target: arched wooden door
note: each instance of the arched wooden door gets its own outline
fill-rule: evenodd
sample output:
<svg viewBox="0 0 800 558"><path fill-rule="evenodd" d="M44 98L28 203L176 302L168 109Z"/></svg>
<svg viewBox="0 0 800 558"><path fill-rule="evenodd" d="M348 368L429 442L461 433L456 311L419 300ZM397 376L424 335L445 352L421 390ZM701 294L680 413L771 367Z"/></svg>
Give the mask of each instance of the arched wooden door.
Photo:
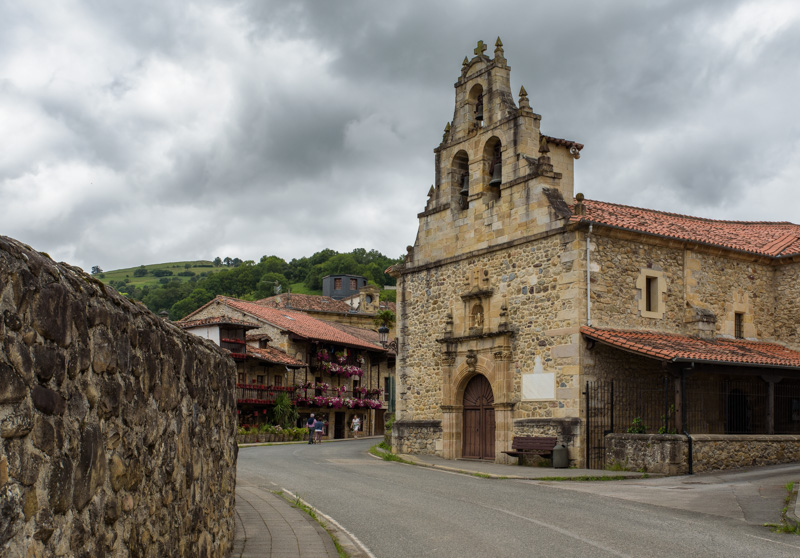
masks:
<svg viewBox="0 0 800 558"><path fill-rule="evenodd" d="M463 402L463 440L462 457L480 459L495 459L495 413L493 405L494 399L490 382L483 375L477 375L469 381L465 390Z"/></svg>

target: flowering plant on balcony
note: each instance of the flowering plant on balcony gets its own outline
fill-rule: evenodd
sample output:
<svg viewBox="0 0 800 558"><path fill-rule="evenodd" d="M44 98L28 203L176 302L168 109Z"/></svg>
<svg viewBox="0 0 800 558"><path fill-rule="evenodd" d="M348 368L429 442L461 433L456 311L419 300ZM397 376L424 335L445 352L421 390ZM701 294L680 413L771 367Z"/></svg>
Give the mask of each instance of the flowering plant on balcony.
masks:
<svg viewBox="0 0 800 558"><path fill-rule="evenodd" d="M358 386L353 388L353 393L355 394L366 395L368 391L365 387Z"/></svg>
<svg viewBox="0 0 800 558"><path fill-rule="evenodd" d="M335 353L336 359L339 364L342 365L346 364L348 356L348 352L346 348L341 351Z"/></svg>
<svg viewBox="0 0 800 558"><path fill-rule="evenodd" d="M381 388L377 388L369 390L366 393L370 395L375 395L380 396L385 391Z"/></svg>
<svg viewBox="0 0 800 558"><path fill-rule="evenodd" d="M317 359L321 362L330 362L331 358L330 355L327 350L323 348L317 352Z"/></svg>
<svg viewBox="0 0 800 558"><path fill-rule="evenodd" d="M341 386L334 391L337 391L339 393L343 393L347 391L347 386L345 385L343 385Z"/></svg>
<svg viewBox="0 0 800 558"><path fill-rule="evenodd" d="M365 364L365 360L363 356L364 355L358 355L356 358L356 362L361 366L363 366Z"/></svg>
<svg viewBox="0 0 800 558"><path fill-rule="evenodd" d="M331 386L329 384L325 383L316 383L314 387L316 388L314 389L319 389L325 391L329 390Z"/></svg>

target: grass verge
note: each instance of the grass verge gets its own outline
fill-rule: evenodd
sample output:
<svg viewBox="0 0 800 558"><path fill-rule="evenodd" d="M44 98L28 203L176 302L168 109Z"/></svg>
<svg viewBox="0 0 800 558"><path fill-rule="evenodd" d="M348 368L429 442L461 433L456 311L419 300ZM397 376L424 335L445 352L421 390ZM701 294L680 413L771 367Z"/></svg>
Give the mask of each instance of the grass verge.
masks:
<svg viewBox="0 0 800 558"><path fill-rule="evenodd" d="M297 508L303 511L321 526L328 534L331 538L336 548L339 558L349 558L349 556L342 547L325 523L319 517L314 509L303 502L300 497L290 498L288 494L280 490L276 490L272 492L280 496Z"/></svg>
<svg viewBox="0 0 800 558"><path fill-rule="evenodd" d="M785 485L787 492L784 502L784 506L781 512L781 524L766 524L764 525L774 532L792 534L800 536L800 523L788 520L787 516L794 492L794 482L790 482Z"/></svg>
<svg viewBox="0 0 800 558"><path fill-rule="evenodd" d="M371 455L378 457L386 461L390 461L403 463L413 465L416 463L414 463L408 460L404 459L389 451L383 449L379 449L380 444L376 444L368 450Z"/></svg>

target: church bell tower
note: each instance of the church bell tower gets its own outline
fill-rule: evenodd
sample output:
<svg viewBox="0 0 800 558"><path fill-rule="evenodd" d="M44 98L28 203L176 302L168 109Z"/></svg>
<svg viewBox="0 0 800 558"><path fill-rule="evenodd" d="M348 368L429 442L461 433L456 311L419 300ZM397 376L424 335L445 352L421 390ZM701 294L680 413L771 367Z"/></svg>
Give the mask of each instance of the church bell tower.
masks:
<svg viewBox="0 0 800 558"><path fill-rule="evenodd" d="M492 58L486 55L487 45L479 40L471 58L465 56L455 88L455 106L452 120L446 124L442 141L434 150L436 161L435 181L429 192L425 210L419 214L420 224L416 244L409 252L407 262L415 266L513 240L562 225L564 216L552 213L553 197L560 197L569 205L573 201L573 164L583 146L577 143L544 135L540 131L541 116L533 111L525 88L521 87L516 104L510 86L510 67L504 55L503 44L498 36Z"/></svg>

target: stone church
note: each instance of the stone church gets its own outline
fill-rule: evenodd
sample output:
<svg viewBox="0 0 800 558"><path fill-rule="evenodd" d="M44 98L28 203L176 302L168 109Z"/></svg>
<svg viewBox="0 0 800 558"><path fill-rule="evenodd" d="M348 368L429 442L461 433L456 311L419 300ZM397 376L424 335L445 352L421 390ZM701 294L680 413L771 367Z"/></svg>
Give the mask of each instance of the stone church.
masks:
<svg viewBox="0 0 800 558"><path fill-rule="evenodd" d="M542 117L534 111L523 86L516 101L510 87L510 69L499 37L491 59L480 41L471 59L465 58L455 88L455 111L435 152L435 181L419 219L418 235L403 264L389 269L398 279L398 398L393 440L395 451L513 462L506 454L515 435L556 436L567 446L572 466L603 466L610 433L627 431L633 412L650 434L670 435L682 444L692 437L697 464L718 445L715 436L744 445L745 455L764 454L764 447L783 443L781 456L800 457L800 285L800 226L794 224L716 221L584 199L582 193L574 194L573 169L584 145L544 134L540 129ZM617 381L618 395L597 400L595 383ZM622 386L634 381L648 385L620 400Z"/></svg>

